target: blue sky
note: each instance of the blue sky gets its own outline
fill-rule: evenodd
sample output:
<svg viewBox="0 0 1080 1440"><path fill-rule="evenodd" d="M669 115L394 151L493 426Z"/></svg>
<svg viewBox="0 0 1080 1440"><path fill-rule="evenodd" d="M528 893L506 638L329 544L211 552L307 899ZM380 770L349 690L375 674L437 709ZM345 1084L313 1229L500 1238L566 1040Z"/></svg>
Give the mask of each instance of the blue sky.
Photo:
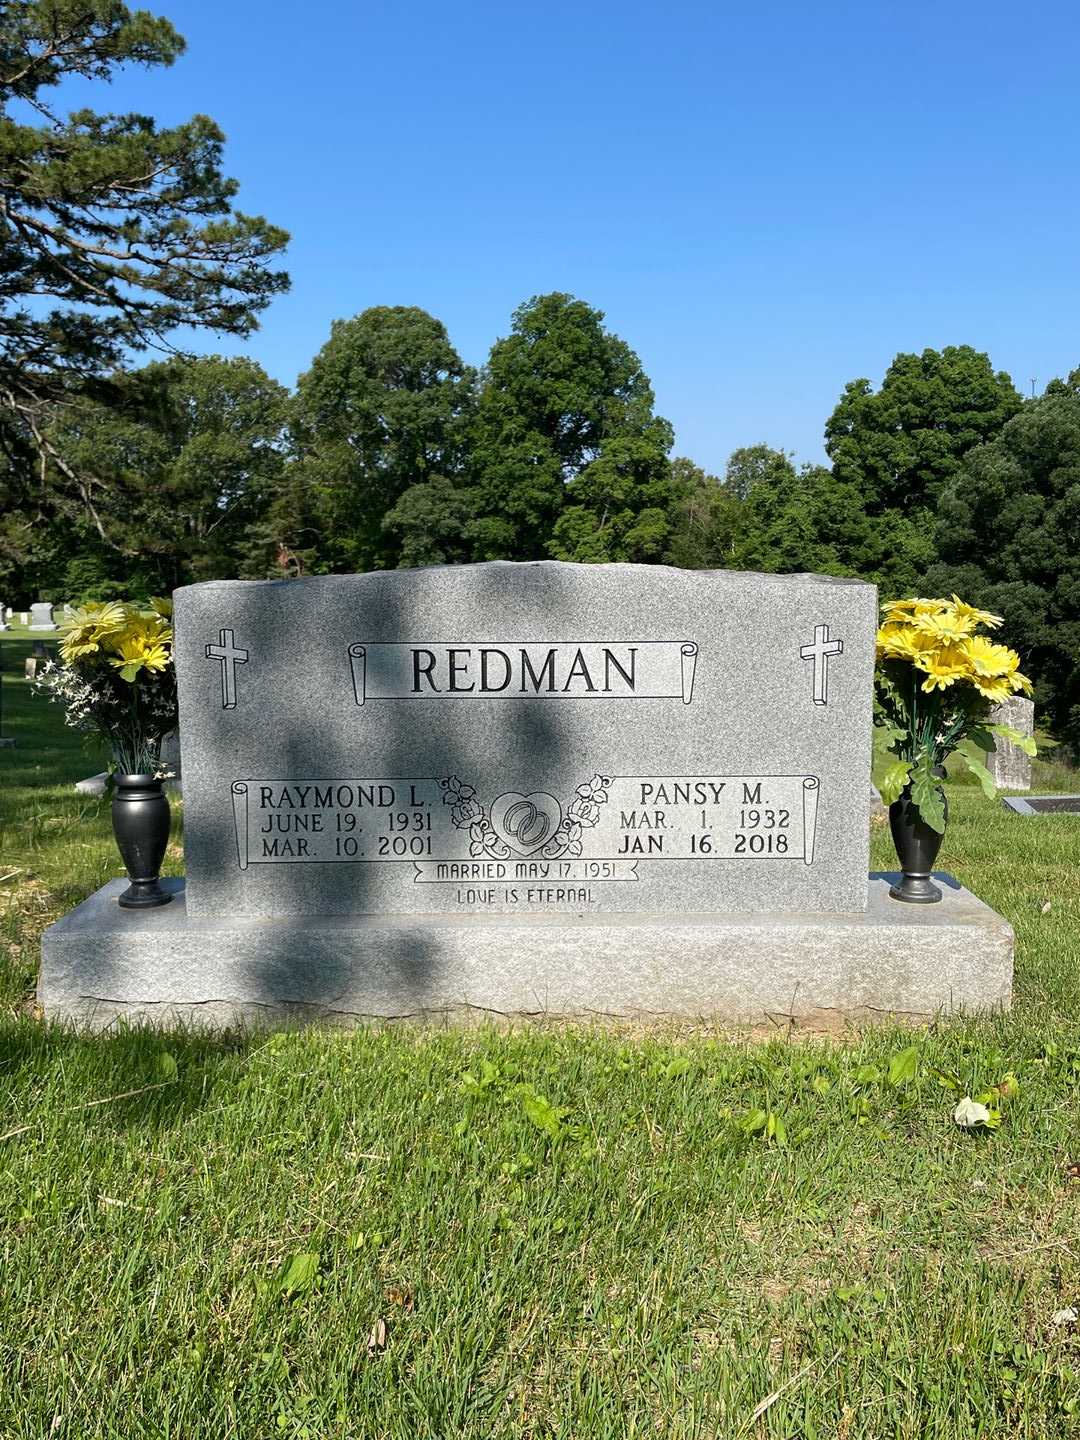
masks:
<svg viewBox="0 0 1080 1440"><path fill-rule="evenodd" d="M188 53L171 71L127 72L107 96L95 86L96 108L143 109L170 123L202 110L228 134L227 170L241 180L240 206L290 229L291 294L274 302L246 351L291 385L327 337L331 321L375 304L417 304L442 319L465 360L480 364L517 304L534 293L564 289L596 305L639 354L683 453L718 471L733 447L763 440L818 460L824 421L847 379L879 379L896 351L966 342L986 351L1026 391L1080 364L1078 9L1074 0L1050 0L1034 13L993 0L727 3L614 4L607 0L441 4L263 0L141 0L170 17L188 40ZM241 347L204 336L200 348L228 353Z"/></svg>

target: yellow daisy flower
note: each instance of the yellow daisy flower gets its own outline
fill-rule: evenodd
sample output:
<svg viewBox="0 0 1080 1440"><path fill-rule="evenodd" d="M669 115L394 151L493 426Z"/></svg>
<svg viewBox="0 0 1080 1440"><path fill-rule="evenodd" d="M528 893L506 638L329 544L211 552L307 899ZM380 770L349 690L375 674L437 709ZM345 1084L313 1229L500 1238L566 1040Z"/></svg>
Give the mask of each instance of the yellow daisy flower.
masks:
<svg viewBox="0 0 1080 1440"><path fill-rule="evenodd" d="M944 643L954 645L964 640L975 629L975 622L968 616L961 616L952 605L946 605L940 610L933 613L916 614L914 625L921 631Z"/></svg>
<svg viewBox="0 0 1080 1440"><path fill-rule="evenodd" d="M927 676L921 687L924 692L930 693L939 688L943 690L959 679L972 678L971 668L967 657L959 646L946 646L921 653L914 662L917 668L925 672Z"/></svg>
<svg viewBox="0 0 1080 1440"><path fill-rule="evenodd" d="M909 623L914 613L914 601L908 600L886 602L881 608L882 624L897 623Z"/></svg>
<svg viewBox="0 0 1080 1440"><path fill-rule="evenodd" d="M971 676L972 683L982 696L996 704L1009 699L1014 690L1009 676L988 677L976 674Z"/></svg>
<svg viewBox="0 0 1080 1440"><path fill-rule="evenodd" d="M118 602L92 602L72 612L59 626L61 632L60 653L65 663L97 652L103 640L120 631L126 623L127 614L124 606Z"/></svg>
<svg viewBox="0 0 1080 1440"><path fill-rule="evenodd" d="M952 599L952 604L957 613L971 618L975 624L981 624L989 628L998 628L1004 623L1003 618L986 611L975 608L960 600L954 593Z"/></svg>
<svg viewBox="0 0 1080 1440"><path fill-rule="evenodd" d="M117 655L109 662L120 671L123 679L133 681L142 669L154 672L164 671L170 662L167 648L144 634L133 633L124 636L116 647Z"/></svg>
<svg viewBox="0 0 1080 1440"><path fill-rule="evenodd" d="M886 625L879 630L877 640L880 653L885 658L915 661L918 656L935 648L936 643L932 637L920 633L911 624L906 625Z"/></svg>
<svg viewBox="0 0 1080 1440"><path fill-rule="evenodd" d="M998 677L1010 674L1019 667L1019 655L1004 645L994 642L983 636L976 635L968 637L963 647L976 673L985 677Z"/></svg>

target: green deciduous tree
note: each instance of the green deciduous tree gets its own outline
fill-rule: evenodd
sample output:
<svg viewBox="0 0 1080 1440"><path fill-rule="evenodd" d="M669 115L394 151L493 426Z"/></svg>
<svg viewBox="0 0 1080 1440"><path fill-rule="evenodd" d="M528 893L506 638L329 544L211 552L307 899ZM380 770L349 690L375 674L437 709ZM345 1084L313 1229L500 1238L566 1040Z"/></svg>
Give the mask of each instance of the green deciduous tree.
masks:
<svg viewBox="0 0 1080 1440"><path fill-rule="evenodd" d="M653 413L653 393L637 357L623 341L603 327L603 313L565 294L557 292L533 298L514 312L512 334L495 342L484 375L470 451L475 517L468 529L475 558L656 559L666 546L670 475L666 457L672 441L670 426Z"/></svg>
<svg viewBox="0 0 1080 1440"><path fill-rule="evenodd" d="M700 569L730 567L743 524L743 504L739 497L727 484L686 458L674 458L671 463L671 481L672 499L668 517L670 530L666 560L671 564L685 568Z"/></svg>
<svg viewBox="0 0 1080 1440"><path fill-rule="evenodd" d="M1043 721L1080 750L1080 369L1063 381L1054 381L1039 400L1028 402L992 442L971 451L939 502L937 538L940 560L926 577L931 593L958 593L965 599L1005 616L1002 637L1023 654L1024 668L1036 680L1036 705Z"/></svg>
<svg viewBox="0 0 1080 1440"><path fill-rule="evenodd" d="M431 480L411 486L383 518L383 528L396 537L398 549L398 565L402 567L462 563L472 559L473 547L469 535L473 514L474 493L445 476L436 475Z"/></svg>
<svg viewBox="0 0 1080 1440"><path fill-rule="evenodd" d="M89 507L83 476L57 446L49 427L56 406L78 395L109 399L112 374L131 352L169 345L169 337L180 325L236 335L249 334L262 307L287 285L287 277L266 263L286 245L286 232L232 208L237 184L221 173L223 134L205 115L168 129L139 114L58 113L50 103L54 89L71 75L106 81L124 64L171 65L184 44L169 22L112 0L10 0L0 10L0 440L10 456L25 464L28 456L47 450L56 475Z"/></svg>
<svg viewBox="0 0 1080 1440"><path fill-rule="evenodd" d="M553 558L582 562L656 562L662 559L670 542L673 492L668 454L674 439L670 423L651 414L651 402L623 417L621 430L602 437L599 454L567 484L564 507L555 525L547 549Z"/></svg>
<svg viewBox="0 0 1080 1440"><path fill-rule="evenodd" d="M921 355L901 353L892 361L879 391L874 391L868 379L850 381L826 425L826 448L839 480L859 486L869 513L932 507L969 449L994 437L1023 404L1007 373L993 370L988 356L966 345L924 350Z"/></svg>
<svg viewBox="0 0 1080 1440"><path fill-rule="evenodd" d="M249 532L272 501L283 471L288 392L248 358L207 357L154 363L125 377L109 406L85 399L62 406L47 434L58 452L68 456L76 473L95 477L87 482L97 523L91 526L75 500L60 501L57 514L82 532L81 555L98 554L108 576L123 572L133 562L156 577L156 590L168 590L180 583L236 575L249 545Z"/></svg>
<svg viewBox="0 0 1080 1440"><path fill-rule="evenodd" d="M735 568L781 573L804 571L846 575L855 574L868 558L867 550L872 548L872 526L862 509L857 495L824 466L805 466L798 470L785 456L783 465L773 466L771 475L754 485L743 504L742 529L733 553Z"/></svg>
<svg viewBox="0 0 1080 1440"><path fill-rule="evenodd" d="M833 469L805 464L798 470L789 462L752 488L742 508L739 533L731 563L737 568L786 573L804 571L858 577L876 582L885 594L907 589L916 576L921 576L934 556L931 518L925 510L912 517L891 511L881 515L868 514L858 486L841 479Z"/></svg>
<svg viewBox="0 0 1080 1440"><path fill-rule="evenodd" d="M752 446L739 448L732 452L726 464L724 482L730 492L741 500L745 500L756 485L766 481L786 478L791 471L790 457L785 451L775 449L762 442Z"/></svg>
<svg viewBox="0 0 1080 1440"><path fill-rule="evenodd" d="M330 338L300 380L294 410L294 426L305 484L309 487L323 526L322 552L329 568L365 570L396 567L404 549L416 554L415 520L420 513L434 517L450 483L461 476L474 389L474 372L463 364L440 322L416 307L374 307L347 321L334 322ZM402 499L413 487L430 487L411 499L401 508Z"/></svg>

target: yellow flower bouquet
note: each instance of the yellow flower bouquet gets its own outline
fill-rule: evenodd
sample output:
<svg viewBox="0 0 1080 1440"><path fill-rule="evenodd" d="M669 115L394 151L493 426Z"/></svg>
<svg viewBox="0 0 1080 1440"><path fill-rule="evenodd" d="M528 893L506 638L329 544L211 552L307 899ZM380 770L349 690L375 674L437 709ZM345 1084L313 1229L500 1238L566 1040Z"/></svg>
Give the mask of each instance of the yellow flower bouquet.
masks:
<svg viewBox="0 0 1080 1440"><path fill-rule="evenodd" d="M176 684L172 653L171 601L154 598L146 608L118 602L90 603L72 612L60 625L59 660L48 663L40 676L37 687L66 708L66 723L77 729L100 733L109 744L116 769L124 774L158 775L162 739L177 727Z"/></svg>
<svg viewBox="0 0 1080 1440"><path fill-rule="evenodd" d="M940 784L945 760L954 753L992 797L995 784L984 763L985 752L995 749L995 736L1006 739L1034 755L1035 743L1012 728L989 723L990 708L1018 692L1031 693L1031 681L1020 672L1017 652L979 632L999 628L1003 618L969 605L954 595L949 600L914 598L884 604L877 639L875 738L875 782L886 804L892 804L908 791L926 826L943 835L947 816Z"/></svg>

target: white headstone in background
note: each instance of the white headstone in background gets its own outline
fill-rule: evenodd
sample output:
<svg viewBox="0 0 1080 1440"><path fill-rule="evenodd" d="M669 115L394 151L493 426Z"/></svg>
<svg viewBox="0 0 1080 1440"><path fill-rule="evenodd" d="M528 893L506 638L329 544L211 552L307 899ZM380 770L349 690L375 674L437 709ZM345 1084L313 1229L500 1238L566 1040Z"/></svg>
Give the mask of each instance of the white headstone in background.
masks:
<svg viewBox="0 0 1080 1440"><path fill-rule="evenodd" d="M1030 757L1016 745L996 736L996 750L988 755L987 765L996 785L1001 789L1027 791L1031 788L1032 763ZM1028 737L1034 736L1034 701L1021 695L1016 695L992 708L990 723L1006 725Z"/></svg>
<svg viewBox="0 0 1080 1440"><path fill-rule="evenodd" d="M52 604L43 602L31 605L31 611L30 630L52 631L57 628L54 621Z"/></svg>

